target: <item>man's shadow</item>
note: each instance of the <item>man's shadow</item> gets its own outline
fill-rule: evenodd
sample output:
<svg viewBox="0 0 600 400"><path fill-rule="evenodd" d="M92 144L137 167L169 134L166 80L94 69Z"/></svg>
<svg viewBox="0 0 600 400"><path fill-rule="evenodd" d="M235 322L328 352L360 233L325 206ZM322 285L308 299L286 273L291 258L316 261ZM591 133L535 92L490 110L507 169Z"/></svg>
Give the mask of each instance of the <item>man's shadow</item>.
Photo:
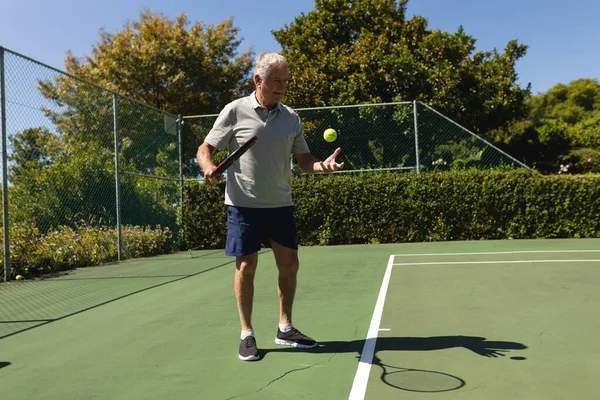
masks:
<svg viewBox="0 0 600 400"><path fill-rule="evenodd" d="M504 356L506 352L513 350L523 350L528 347L520 343L503 341L489 341L485 338L481 337L465 336L437 336L435 337L380 337L376 339L376 351L426 351L447 349L454 348L464 348L482 356L493 358ZM331 341L319 342L319 347L311 349L298 349L290 347L264 348L259 349L265 357L268 353L275 352L296 352L301 351L319 354L344 353L356 353L360 356L366 342L365 338L360 340L344 341Z"/></svg>
<svg viewBox="0 0 600 400"><path fill-rule="evenodd" d="M262 359L272 352L295 352L299 351L318 354L355 353L358 360L368 340L375 341L374 352L372 360L366 360L373 365L379 366L382 370L381 380L387 385L404 390L420 392L438 392L455 390L465 386L466 382L461 378L442 372L390 366L383 363L377 355L377 351L428 351L458 348L463 348L483 357L494 358L503 357L509 352L515 350L523 350L527 348L524 344L506 341L490 341L483 337L463 336L414 337L382 337L375 339L367 339L347 341L333 341L319 342L319 347L311 349L298 349L290 347L264 348L260 349ZM412 377L416 380L426 380L430 382L438 382L434 389L430 387L411 387L411 383L399 383L398 379L402 376L406 377ZM510 357L516 360L524 360L524 357Z"/></svg>

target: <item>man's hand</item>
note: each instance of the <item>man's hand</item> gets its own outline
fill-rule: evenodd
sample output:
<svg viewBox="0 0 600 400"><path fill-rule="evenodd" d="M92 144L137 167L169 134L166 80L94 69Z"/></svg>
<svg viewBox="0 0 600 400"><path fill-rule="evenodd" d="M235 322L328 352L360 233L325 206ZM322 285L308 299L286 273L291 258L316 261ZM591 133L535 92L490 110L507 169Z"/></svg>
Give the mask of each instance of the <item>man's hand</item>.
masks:
<svg viewBox="0 0 600 400"><path fill-rule="evenodd" d="M224 175L222 174L213 178L212 179L211 175L217 168L217 166L213 165L209 167L204 171L204 178L205 182L206 182L212 186L216 185L224 179Z"/></svg>
<svg viewBox="0 0 600 400"><path fill-rule="evenodd" d="M199 146L197 153L197 160L200 167L204 174L204 181L211 185L215 185L223 180L223 174L213 178L209 176L218 168L212 161L212 157L216 150L216 148L209 144L205 142Z"/></svg>
<svg viewBox="0 0 600 400"><path fill-rule="evenodd" d="M341 169L344 165L343 161L342 163L337 163L336 161L337 155L338 157L341 152L341 148L338 147L334 152L333 154L329 156L326 160L320 162L320 165L323 172L332 172Z"/></svg>

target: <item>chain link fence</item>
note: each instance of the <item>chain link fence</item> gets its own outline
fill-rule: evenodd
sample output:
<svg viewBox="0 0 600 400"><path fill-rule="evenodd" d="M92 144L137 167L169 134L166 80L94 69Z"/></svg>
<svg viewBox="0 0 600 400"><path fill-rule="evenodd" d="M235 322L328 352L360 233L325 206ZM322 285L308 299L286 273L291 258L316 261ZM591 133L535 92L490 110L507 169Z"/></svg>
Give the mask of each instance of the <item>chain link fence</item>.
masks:
<svg viewBox="0 0 600 400"><path fill-rule="evenodd" d="M6 49L0 48L3 175L2 263L5 281L11 277L10 260L25 268L34 261L50 265L64 256L76 266L84 262L73 248L95 242L99 245L82 249L92 262L118 260L139 256L141 246L156 246L162 249L146 249L145 254L162 252L165 246L149 240L142 245L138 240L146 231L159 228L170 236L167 248L175 248L178 232L176 218L181 199L180 134L178 117L158 110L85 81ZM68 238L70 232L72 241L56 245L57 240L44 240L60 234ZM85 235L93 235L95 240L86 242ZM54 252L53 259L45 251ZM54 272L51 268L41 272Z"/></svg>
<svg viewBox="0 0 600 400"><path fill-rule="evenodd" d="M0 69L3 175L2 261L6 279L10 279L10 258L23 257L29 250L62 252L62 247L52 248L29 247L34 240L62 229L72 230L75 243L81 239L82 228L94 228L85 234L101 237L110 255L95 254L99 249L84 249L99 260L137 257L138 239L146 227L167 229L171 248L177 248L178 218L183 218L182 191L184 178L202 181L202 174L196 162L196 152L218 115L178 117L158 110L75 77L14 52L0 47ZM470 167L487 168L499 166L527 167L484 140L423 103L398 103L297 109L309 147L316 157L325 159L338 147L343 148L339 160L345 162L345 168L337 173L387 170L428 171ZM338 131L337 141L328 144L322 136L327 127ZM226 151L215 154L216 163L226 158ZM80 260L73 259L72 264L77 266Z"/></svg>
<svg viewBox="0 0 600 400"><path fill-rule="evenodd" d="M341 147L342 152L338 160L345 163L344 169L335 173L348 173L366 171L399 170L425 171L446 170L472 167L485 169L503 166L519 168L530 168L483 139L425 104L418 102L402 102L397 103L311 108L300 108L295 110L301 118L305 137L312 154L317 158L324 159L333 153L337 147ZM193 160L197 147L210 130L218 116L212 115L183 117L183 141L190 144L186 158ZM203 179L197 163L191 162L186 166L184 174L188 178ZM337 130L337 139L333 142L324 141L323 134L328 127ZM217 152L215 156L219 161L226 156L225 152Z"/></svg>
<svg viewBox="0 0 600 400"><path fill-rule="evenodd" d="M167 227L173 231L175 242L177 233L176 213L180 203L181 188L179 150L179 119L172 115L164 113L152 108L143 106L138 102L119 96L116 106L118 121L117 139L120 144L120 150L118 159L120 188L119 199L121 224L135 226L156 226ZM124 243L126 248L129 243Z"/></svg>

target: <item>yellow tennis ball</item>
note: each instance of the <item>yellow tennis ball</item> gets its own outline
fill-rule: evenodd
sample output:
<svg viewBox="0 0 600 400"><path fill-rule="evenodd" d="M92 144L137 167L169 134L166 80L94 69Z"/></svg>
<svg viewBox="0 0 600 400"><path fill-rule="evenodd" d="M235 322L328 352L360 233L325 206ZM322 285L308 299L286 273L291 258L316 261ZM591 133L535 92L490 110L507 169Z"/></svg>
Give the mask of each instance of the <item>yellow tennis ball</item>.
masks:
<svg viewBox="0 0 600 400"><path fill-rule="evenodd" d="M17 275L16 278L16 280L24 280L24 277L21 275Z"/></svg>
<svg viewBox="0 0 600 400"><path fill-rule="evenodd" d="M324 139L328 142L332 142L336 140L337 136L337 132L334 129L330 128L325 130L323 135Z"/></svg>

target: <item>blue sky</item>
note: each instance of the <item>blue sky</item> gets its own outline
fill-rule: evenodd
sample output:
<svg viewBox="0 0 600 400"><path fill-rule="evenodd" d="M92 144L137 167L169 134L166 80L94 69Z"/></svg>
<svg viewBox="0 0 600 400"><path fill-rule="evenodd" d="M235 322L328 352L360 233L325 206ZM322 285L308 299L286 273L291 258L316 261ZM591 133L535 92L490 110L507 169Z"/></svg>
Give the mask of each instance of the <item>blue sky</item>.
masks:
<svg viewBox="0 0 600 400"><path fill-rule="evenodd" d="M126 21L138 19L139 11L144 8L160 11L172 18L185 12L192 22L201 21L206 24L215 24L233 15L235 25L241 28L242 50L252 46L255 52L281 50L270 32L293 22L295 17L314 9L314 0L282 0L270 2L233 0L220 1L210 0L101 0L0 0L0 45L62 70L65 52L70 49L76 57L89 55L93 46L99 39L98 32L102 26L108 33L121 30ZM596 0L573 0L569 2L553 0L410 0L408 4L409 15L417 14L427 18L431 29L455 32L461 24L468 34L476 38L479 50L503 49L509 40L516 39L529 46L528 54L515 66L521 84L531 83L534 94L546 91L558 83L566 83L579 78L600 78L600 31L597 20L600 13L600 2Z"/></svg>

